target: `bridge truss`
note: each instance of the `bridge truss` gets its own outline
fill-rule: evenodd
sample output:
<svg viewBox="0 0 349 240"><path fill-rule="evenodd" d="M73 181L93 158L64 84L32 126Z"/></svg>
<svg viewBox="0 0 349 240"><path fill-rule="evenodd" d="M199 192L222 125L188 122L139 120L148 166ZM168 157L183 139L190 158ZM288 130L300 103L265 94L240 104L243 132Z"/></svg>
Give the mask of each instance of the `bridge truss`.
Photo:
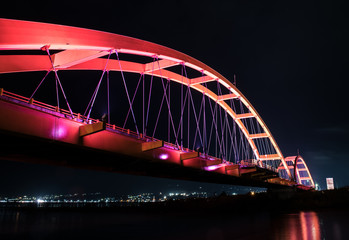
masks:
<svg viewBox="0 0 349 240"><path fill-rule="evenodd" d="M227 79L205 64L187 55L166 47L142 40L114 34L87 29L42 23L4 19L0 19L0 50L5 54L0 55L0 71L2 78L13 84L14 81L8 73L27 73L21 83L15 86L18 92L27 96L27 101L33 103L41 101L50 103L55 110L65 113L66 117L88 124L97 122L96 118L106 123L111 130L117 128L146 142L154 142L162 138L167 146L185 153L198 152L202 158L222 160L219 166L206 166L204 170L211 170L222 165L256 166L275 171L281 166L285 173L282 177L292 180L292 174L273 136L260 116L244 95ZM89 74L81 74L83 69Z"/></svg>

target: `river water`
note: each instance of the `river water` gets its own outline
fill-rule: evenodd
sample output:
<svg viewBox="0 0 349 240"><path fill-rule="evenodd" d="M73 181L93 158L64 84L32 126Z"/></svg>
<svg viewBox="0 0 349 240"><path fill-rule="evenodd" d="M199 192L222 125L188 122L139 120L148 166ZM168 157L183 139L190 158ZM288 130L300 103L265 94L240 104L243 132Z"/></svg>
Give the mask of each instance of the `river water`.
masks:
<svg viewBox="0 0 349 240"><path fill-rule="evenodd" d="M204 211L200 213L152 213L122 212L111 209L81 209L77 208L67 209L43 209L35 208L29 209L0 207L0 239L91 239L186 239L190 240L197 239L203 240L208 239L218 240L223 239L276 239L285 240L314 239L349 239L349 211L331 210L288 212L262 212L246 213L205 215Z"/></svg>

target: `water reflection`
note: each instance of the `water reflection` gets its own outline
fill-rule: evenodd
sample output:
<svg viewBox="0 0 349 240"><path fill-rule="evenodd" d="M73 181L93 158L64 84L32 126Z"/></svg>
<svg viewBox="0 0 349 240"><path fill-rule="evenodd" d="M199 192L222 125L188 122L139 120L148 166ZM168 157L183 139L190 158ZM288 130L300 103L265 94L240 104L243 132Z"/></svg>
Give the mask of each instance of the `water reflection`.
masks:
<svg viewBox="0 0 349 240"><path fill-rule="evenodd" d="M277 223L277 229L273 232L275 232L275 239L300 240L298 239L309 240L317 240L321 239L321 232L319 218L317 212L299 212L299 213L283 215L282 220Z"/></svg>
<svg viewBox="0 0 349 240"><path fill-rule="evenodd" d="M20 216L20 212L18 211L17 210L15 219L14 232L17 233L18 231L19 222Z"/></svg>
<svg viewBox="0 0 349 240"><path fill-rule="evenodd" d="M304 240L317 240L321 238L320 230L319 219L317 213L313 212L300 212L300 219L301 223L302 235Z"/></svg>
<svg viewBox="0 0 349 240"><path fill-rule="evenodd" d="M117 236L121 239L141 239L146 236L152 239L188 240L199 239L244 239L248 240L253 239L297 240L340 239L349 239L349 228L347 228L347 221L348 211L329 211L288 213L266 212L254 212L238 213L227 216L196 215L191 213L181 214L156 214L112 211L107 208L94 209L84 208L31 208L27 209L15 208L0 208L0 239L30 239L39 239L64 239L67 233L76 239L96 237L94 239L100 239L100 233Z"/></svg>

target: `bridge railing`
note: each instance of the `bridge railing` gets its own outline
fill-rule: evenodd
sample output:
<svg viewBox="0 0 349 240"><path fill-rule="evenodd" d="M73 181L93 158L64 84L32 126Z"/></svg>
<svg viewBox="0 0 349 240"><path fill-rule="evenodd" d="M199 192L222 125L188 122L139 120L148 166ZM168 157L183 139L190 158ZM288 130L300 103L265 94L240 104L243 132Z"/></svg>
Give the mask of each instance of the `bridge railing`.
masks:
<svg viewBox="0 0 349 240"><path fill-rule="evenodd" d="M32 98L25 97L8 91L1 89L0 92L0 96L4 96L12 99L15 100L41 108L45 109L50 111L57 112L61 113L65 115L69 115L71 116L70 112L64 109L60 108L57 107L59 106L54 106L49 104L38 101ZM74 117L77 118L79 114L74 113Z"/></svg>
<svg viewBox="0 0 349 240"><path fill-rule="evenodd" d="M87 119L87 116L82 115L79 113L73 113L73 117L70 111L45 103L36 100L32 98L25 97L18 94L13 93L0 88L0 96L4 96L14 100L19 101L26 104L57 113L63 114L67 118L84 123L90 124L99 122L101 120L90 118ZM158 141L158 139L140 134L129 129L125 129L114 124L107 123L106 128L110 130L125 134L132 137L140 139L144 141ZM194 152L196 151L188 148L182 148L175 144L168 142L164 142L164 146L168 148L185 151L186 152ZM249 159L247 160L242 160L240 163L241 166L250 167L254 166L258 166L258 161L255 159ZM221 160L220 158L214 157L207 154L200 153L199 156L206 159L211 160ZM263 161L262 167L272 171L277 172L277 169L271 166L266 164Z"/></svg>
<svg viewBox="0 0 349 240"><path fill-rule="evenodd" d="M240 163L241 166L248 167L260 166L261 164L262 168L275 172L278 172L277 168L273 167L274 166L269 165L262 161L260 165L258 161L259 160L253 159L249 159L245 160L241 160Z"/></svg>
<svg viewBox="0 0 349 240"><path fill-rule="evenodd" d="M30 98L17 94L7 91L0 87L0 96L4 96L17 101L47 110L63 114L67 118L76 120L77 121L90 124L99 122L101 120L90 118L87 119L87 116L82 115L79 113L73 113L73 117L69 110L67 110L62 108L38 101L32 98ZM158 139L140 134L129 129L122 128L113 124L106 123L106 126L108 129L117 131L128 135L137 138L147 141L157 141ZM178 146L175 144L167 142L163 142L165 146L173 149L178 149ZM181 150L189 152L194 150L185 148Z"/></svg>

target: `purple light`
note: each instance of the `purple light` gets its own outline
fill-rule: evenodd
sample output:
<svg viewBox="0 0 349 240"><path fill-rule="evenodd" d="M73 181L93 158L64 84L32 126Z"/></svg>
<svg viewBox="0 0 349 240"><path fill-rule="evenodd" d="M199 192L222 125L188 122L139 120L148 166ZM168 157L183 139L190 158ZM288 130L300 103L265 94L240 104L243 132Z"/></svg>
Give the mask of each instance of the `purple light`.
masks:
<svg viewBox="0 0 349 240"><path fill-rule="evenodd" d="M159 157L161 160L165 160L168 159L169 155L167 153L163 153L159 155Z"/></svg>
<svg viewBox="0 0 349 240"><path fill-rule="evenodd" d="M63 126L59 126L53 129L52 130L51 134L54 139L60 139L65 137L67 133L66 127L65 129Z"/></svg>
<svg viewBox="0 0 349 240"><path fill-rule="evenodd" d="M210 165L212 166L207 166L203 168L207 171L213 171L221 167L221 165Z"/></svg>

